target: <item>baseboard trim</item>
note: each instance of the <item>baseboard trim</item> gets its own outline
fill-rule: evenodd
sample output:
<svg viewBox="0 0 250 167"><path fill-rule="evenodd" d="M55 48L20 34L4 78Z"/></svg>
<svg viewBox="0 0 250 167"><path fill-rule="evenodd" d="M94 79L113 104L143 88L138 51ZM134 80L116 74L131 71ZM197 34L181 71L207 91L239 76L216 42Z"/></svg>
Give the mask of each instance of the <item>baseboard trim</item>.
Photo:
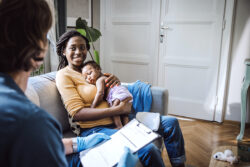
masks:
<svg viewBox="0 0 250 167"><path fill-rule="evenodd" d="M199 119L193 118L182 116L180 116L172 114L167 114L175 117L178 119L183 120L187 119L188 120L189 120L205 122L214 122L220 124L228 124L235 125L240 127L240 124L242 124L238 121L229 120L225 120L221 123L219 123L215 121L211 121ZM245 126L245 128L250 128L250 123L246 123Z"/></svg>
<svg viewBox="0 0 250 167"><path fill-rule="evenodd" d="M225 120L224 120L223 124L231 124L240 126L241 123L239 121ZM245 128L250 128L250 123L246 123L245 126Z"/></svg>

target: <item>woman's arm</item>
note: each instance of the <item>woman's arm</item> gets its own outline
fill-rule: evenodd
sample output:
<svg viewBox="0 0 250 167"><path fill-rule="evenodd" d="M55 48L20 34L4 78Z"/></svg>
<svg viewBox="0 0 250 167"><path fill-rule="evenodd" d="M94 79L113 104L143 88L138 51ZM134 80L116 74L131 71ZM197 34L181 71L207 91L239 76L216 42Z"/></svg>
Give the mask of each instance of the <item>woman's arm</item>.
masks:
<svg viewBox="0 0 250 167"><path fill-rule="evenodd" d="M121 102L118 106L114 106L109 108L87 108L85 105L76 88L76 84L74 82L72 78L72 74L67 72L63 71L65 69L63 69L57 72L56 81L56 85L63 100L63 102L67 110L71 116L73 116L74 120L79 121L89 121L96 120L117 115L125 114L129 114L131 109L132 104L128 102L128 100ZM80 80L82 77L79 73L79 78Z"/></svg>
<svg viewBox="0 0 250 167"><path fill-rule="evenodd" d="M132 105L133 104L129 102L129 99L122 101L118 106L113 106L109 108L83 108L74 115L74 120L79 121L91 121L114 116L125 114L129 114L131 110ZM108 86L112 87L118 84L119 86L120 84L120 83L119 79L115 76L111 74L106 74L105 72L104 76L106 76L105 80L106 86Z"/></svg>
<svg viewBox="0 0 250 167"><path fill-rule="evenodd" d="M113 106L109 108L83 108L74 115L74 120L79 121L88 121L100 119L113 116L125 114L129 114L131 110L132 103L129 102L129 100L125 100L121 102L120 103L118 106Z"/></svg>

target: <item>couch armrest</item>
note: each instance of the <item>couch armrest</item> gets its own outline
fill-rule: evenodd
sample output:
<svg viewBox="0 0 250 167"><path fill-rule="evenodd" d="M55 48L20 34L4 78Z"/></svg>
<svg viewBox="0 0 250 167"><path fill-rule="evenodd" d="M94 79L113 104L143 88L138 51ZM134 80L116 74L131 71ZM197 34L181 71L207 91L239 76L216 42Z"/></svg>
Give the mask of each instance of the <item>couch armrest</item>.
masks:
<svg viewBox="0 0 250 167"><path fill-rule="evenodd" d="M161 114L162 115L167 115L168 113L168 91L167 89L162 87L157 87L153 86L151 87L152 97L152 107L151 112L157 112Z"/></svg>
<svg viewBox="0 0 250 167"><path fill-rule="evenodd" d="M152 98L152 105L151 112L156 112L161 114L162 115L167 115L168 113L168 90L165 88L161 87L151 86ZM124 82L120 84L127 87L129 85L134 84L132 83L124 83Z"/></svg>
<svg viewBox="0 0 250 167"><path fill-rule="evenodd" d="M68 115L66 110L61 100L60 94L59 93L56 87L55 80L55 72L51 72L51 73L44 74L39 76L29 77L27 90L25 92L27 96L32 102L39 101L35 103L38 105L57 119L61 124L63 131L66 131L70 129L70 126L68 120ZM35 92L36 96L33 95Z"/></svg>

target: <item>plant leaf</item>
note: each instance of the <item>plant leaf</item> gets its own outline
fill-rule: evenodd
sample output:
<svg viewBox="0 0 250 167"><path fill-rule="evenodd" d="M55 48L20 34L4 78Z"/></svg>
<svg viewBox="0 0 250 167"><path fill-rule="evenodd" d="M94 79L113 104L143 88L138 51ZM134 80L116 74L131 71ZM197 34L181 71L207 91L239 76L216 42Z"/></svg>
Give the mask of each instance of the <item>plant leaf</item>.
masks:
<svg viewBox="0 0 250 167"><path fill-rule="evenodd" d="M95 62L99 65L100 65L99 52L96 50L94 50L94 56Z"/></svg>
<svg viewBox="0 0 250 167"><path fill-rule="evenodd" d="M98 30L94 28L88 27L86 27L86 36L89 40L90 42L94 42L101 36L101 32Z"/></svg>
<svg viewBox="0 0 250 167"><path fill-rule="evenodd" d="M81 17L77 17L79 18L76 20L76 29L86 29L87 25L87 24L86 20L82 20Z"/></svg>
<svg viewBox="0 0 250 167"><path fill-rule="evenodd" d="M86 38L86 31L83 29L77 29L78 32L82 34L81 35L85 36Z"/></svg>
<svg viewBox="0 0 250 167"><path fill-rule="evenodd" d="M101 36L101 32L98 30L94 28L90 27L87 25L87 21L83 19L82 20L80 16L76 21L76 29L82 29L86 31L86 36L85 34L86 38L90 41L88 42L94 42Z"/></svg>

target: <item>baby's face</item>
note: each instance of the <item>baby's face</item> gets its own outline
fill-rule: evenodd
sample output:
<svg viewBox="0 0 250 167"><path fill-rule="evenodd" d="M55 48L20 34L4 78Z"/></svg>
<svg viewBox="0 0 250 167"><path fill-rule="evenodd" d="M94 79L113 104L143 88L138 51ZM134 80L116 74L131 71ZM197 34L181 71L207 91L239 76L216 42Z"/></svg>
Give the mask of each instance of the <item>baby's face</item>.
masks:
<svg viewBox="0 0 250 167"><path fill-rule="evenodd" d="M100 70L95 69L95 68L90 65L87 65L82 69L82 73L85 78L86 81L91 84L96 84L96 81L100 75Z"/></svg>

